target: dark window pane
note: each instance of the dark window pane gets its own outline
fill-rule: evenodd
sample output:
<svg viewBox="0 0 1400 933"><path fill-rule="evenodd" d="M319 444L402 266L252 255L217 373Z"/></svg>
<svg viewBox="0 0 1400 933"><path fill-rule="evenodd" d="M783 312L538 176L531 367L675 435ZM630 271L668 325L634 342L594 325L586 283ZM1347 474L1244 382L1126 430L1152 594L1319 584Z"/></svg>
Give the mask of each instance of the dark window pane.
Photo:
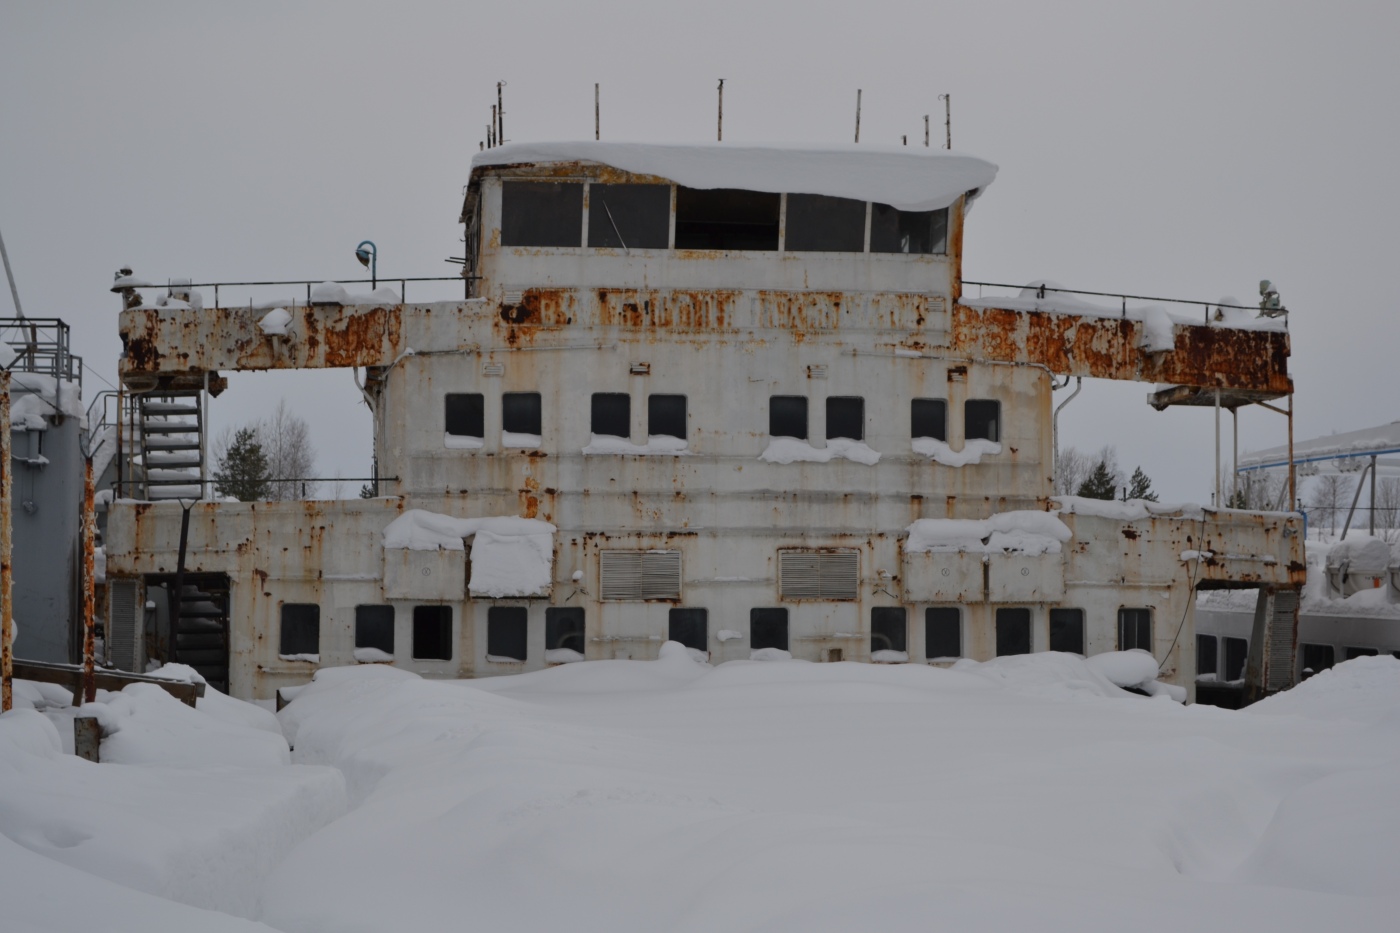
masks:
<svg viewBox="0 0 1400 933"><path fill-rule="evenodd" d="M446 434L479 438L484 437L484 396L478 393L446 394L445 401Z"/></svg>
<svg viewBox="0 0 1400 933"><path fill-rule="evenodd" d="M309 654L319 654L319 604L283 604L281 611L280 642L279 653L286 655Z"/></svg>
<svg viewBox="0 0 1400 933"><path fill-rule="evenodd" d="M583 184L574 182L507 182L503 183L501 232L502 246L579 247L582 235Z"/></svg>
<svg viewBox="0 0 1400 933"><path fill-rule="evenodd" d="M1080 654L1084 654L1084 613L1083 609L1067 608L1052 608L1049 613L1049 650Z"/></svg>
<svg viewBox="0 0 1400 933"><path fill-rule="evenodd" d="M671 196L671 186L640 184L594 184L589 189L588 246L595 247L638 249L664 249L668 248Z"/></svg>
<svg viewBox="0 0 1400 933"><path fill-rule="evenodd" d="M1248 643L1247 639L1225 637L1224 642L1225 668L1225 681L1234 681L1243 679L1248 656Z"/></svg>
<svg viewBox="0 0 1400 933"><path fill-rule="evenodd" d="M1031 652L1031 614L1029 608L997 608L996 613L996 656L1027 654Z"/></svg>
<svg viewBox="0 0 1400 933"><path fill-rule="evenodd" d="M358 605L355 611L355 648L375 648L392 655L394 651L395 610L391 605Z"/></svg>
<svg viewBox="0 0 1400 933"><path fill-rule="evenodd" d="M851 199L818 195L788 194L785 233L785 249L791 251L832 251L863 252L867 203Z"/></svg>
<svg viewBox="0 0 1400 933"><path fill-rule="evenodd" d="M911 438L931 438L946 442L946 420L947 402L943 399L930 399L916 398L911 401Z"/></svg>
<svg viewBox="0 0 1400 933"><path fill-rule="evenodd" d="M1000 402L995 400L969 399L965 401L965 439L984 439L995 442L1000 442Z"/></svg>
<svg viewBox="0 0 1400 933"><path fill-rule="evenodd" d="M1377 656L1379 653L1377 648L1369 647L1354 647L1350 646L1345 648L1345 660L1351 660L1358 657L1369 656Z"/></svg>
<svg viewBox="0 0 1400 933"><path fill-rule="evenodd" d="M886 650L901 652L907 652L907 627L906 610L902 607L871 607L871 652Z"/></svg>
<svg viewBox="0 0 1400 933"><path fill-rule="evenodd" d="M939 254L946 252L946 244L948 213L947 209L919 212L900 211L890 206L876 203L872 206L870 250L875 253Z"/></svg>
<svg viewBox="0 0 1400 933"><path fill-rule="evenodd" d="M662 435L685 439L687 435L687 403L685 395L665 395L655 394L648 397L648 436Z"/></svg>
<svg viewBox="0 0 1400 933"><path fill-rule="evenodd" d="M438 605L420 605L413 608L413 658L421 659L451 660L453 654L452 647L452 610L450 606Z"/></svg>
<svg viewBox="0 0 1400 933"><path fill-rule="evenodd" d="M826 401L826 438L845 438L859 441L863 439L864 420L863 397L828 397Z"/></svg>
<svg viewBox="0 0 1400 933"><path fill-rule="evenodd" d="M545 613L545 650L551 650L563 648L585 654L585 616L584 609L580 607L547 607Z"/></svg>
<svg viewBox="0 0 1400 933"><path fill-rule="evenodd" d="M1119 632L1119 649L1124 651L1136 648L1153 652L1151 617L1151 610L1143 608L1122 608L1118 612Z"/></svg>
<svg viewBox="0 0 1400 933"><path fill-rule="evenodd" d="M675 246L679 249L778 250L779 228L780 194L733 189L694 189L678 186L676 200L676 223Z"/></svg>
<svg viewBox="0 0 1400 933"><path fill-rule="evenodd" d="M1335 662L1334 649L1332 645L1303 644L1302 649L1302 663L1303 671L1302 675L1304 679L1312 675L1333 667Z"/></svg>
<svg viewBox="0 0 1400 933"><path fill-rule="evenodd" d="M781 608L753 608L750 617L750 645L753 650L770 647L788 650L788 610Z"/></svg>
<svg viewBox="0 0 1400 933"><path fill-rule="evenodd" d="M1197 635L1197 676L1218 674L1218 645L1216 636L1202 635Z"/></svg>
<svg viewBox="0 0 1400 933"><path fill-rule="evenodd" d="M668 614L668 639L703 652L708 652L707 608L671 608Z"/></svg>
<svg viewBox="0 0 1400 933"><path fill-rule="evenodd" d="M961 610L956 607L932 607L925 610L925 655L928 659L961 657Z"/></svg>
<svg viewBox="0 0 1400 933"><path fill-rule="evenodd" d="M502 428L504 432L536 435L541 435L541 397L539 393L527 392L507 392L502 395Z"/></svg>
<svg viewBox="0 0 1400 933"><path fill-rule="evenodd" d="M528 612L527 607L513 606L493 606L488 609L487 634L487 654L492 657L524 661L527 657Z"/></svg>
<svg viewBox="0 0 1400 933"><path fill-rule="evenodd" d="M770 396L770 409L769 434L775 437L791 437L805 440L808 436L807 425L807 398L803 396Z"/></svg>
<svg viewBox="0 0 1400 933"><path fill-rule="evenodd" d="M630 396L623 393L593 393L591 405L591 430L593 434L626 438L630 436Z"/></svg>

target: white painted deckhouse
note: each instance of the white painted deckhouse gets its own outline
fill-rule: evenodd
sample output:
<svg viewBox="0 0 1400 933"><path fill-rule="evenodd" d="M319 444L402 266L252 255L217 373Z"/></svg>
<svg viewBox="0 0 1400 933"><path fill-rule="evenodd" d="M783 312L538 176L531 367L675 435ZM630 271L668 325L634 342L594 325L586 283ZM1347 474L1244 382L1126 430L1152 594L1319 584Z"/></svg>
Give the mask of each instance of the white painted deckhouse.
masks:
<svg viewBox="0 0 1400 933"><path fill-rule="evenodd" d="M1265 690L1292 678L1292 603L1305 571L1293 515L1054 498L1052 400L1058 377L1085 376L1163 384L1153 404L1245 404L1289 396L1288 335L1279 322L1231 309L1098 307L1040 292L973 301L963 294L960 251L969 208L996 176L993 164L930 149L806 149L580 143L503 145L474 158L464 204L466 300L403 304L396 289L357 297L324 285L279 317L266 307L199 307L197 296L146 305L127 281L122 382L138 432L127 440L125 485L108 516L109 640L115 661L136 665L153 656L192 664L237 696L262 698L309 680L316 667L388 662L433 678L509 674L582 659L652 658L669 638L716 662L753 658L930 663L1024 652L1147 649L1161 662L1163 680L1194 690L1194 589L1259 587L1261 632L1251 666ZM374 416L378 498L279 502L215 502L189 451L203 442L193 418L230 370L354 367ZM182 504L203 489L209 497L192 505L178 602Z"/></svg>

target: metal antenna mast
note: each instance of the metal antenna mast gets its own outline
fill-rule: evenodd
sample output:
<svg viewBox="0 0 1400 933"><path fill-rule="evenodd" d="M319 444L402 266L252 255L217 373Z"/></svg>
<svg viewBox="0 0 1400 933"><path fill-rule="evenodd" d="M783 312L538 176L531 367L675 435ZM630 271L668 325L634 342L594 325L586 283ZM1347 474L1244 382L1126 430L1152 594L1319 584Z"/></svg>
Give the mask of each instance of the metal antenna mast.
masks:
<svg viewBox="0 0 1400 933"><path fill-rule="evenodd" d="M929 148L930 140L930 115L924 115L925 132L924 135L924 146Z"/></svg>
<svg viewBox="0 0 1400 933"><path fill-rule="evenodd" d="M595 141L600 139L600 87L599 83L595 83Z"/></svg>
<svg viewBox="0 0 1400 933"><path fill-rule="evenodd" d="M24 318L16 285L8 255L2 236L0 236L0 254L8 281L16 313L16 317L20 319Z"/></svg>
<svg viewBox="0 0 1400 933"><path fill-rule="evenodd" d="M723 88L725 79L718 79L718 112L717 135L717 141L722 141L723 103Z"/></svg>
<svg viewBox="0 0 1400 933"><path fill-rule="evenodd" d="M862 92L860 88L857 91L857 105L856 110L855 133L854 139L855 143L859 143L861 108L861 98Z"/></svg>
<svg viewBox="0 0 1400 933"><path fill-rule="evenodd" d="M504 144L505 140L504 131L504 113L502 93L502 89L506 82L502 81L498 81L496 86L497 90L498 100L496 108L496 139L498 145Z"/></svg>
<svg viewBox="0 0 1400 933"><path fill-rule="evenodd" d="M951 94L942 94L938 97L945 102L945 123L946 143L945 148L951 150Z"/></svg>

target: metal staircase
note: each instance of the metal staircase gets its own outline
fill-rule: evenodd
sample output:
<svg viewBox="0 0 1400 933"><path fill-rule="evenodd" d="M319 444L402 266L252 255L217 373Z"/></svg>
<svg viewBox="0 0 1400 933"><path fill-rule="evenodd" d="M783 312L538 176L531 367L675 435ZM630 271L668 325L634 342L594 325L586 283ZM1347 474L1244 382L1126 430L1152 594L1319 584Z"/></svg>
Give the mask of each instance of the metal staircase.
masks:
<svg viewBox="0 0 1400 933"><path fill-rule="evenodd" d="M205 393L200 389L178 390L167 389L136 396L142 498L152 501L161 500L202 498L206 480Z"/></svg>

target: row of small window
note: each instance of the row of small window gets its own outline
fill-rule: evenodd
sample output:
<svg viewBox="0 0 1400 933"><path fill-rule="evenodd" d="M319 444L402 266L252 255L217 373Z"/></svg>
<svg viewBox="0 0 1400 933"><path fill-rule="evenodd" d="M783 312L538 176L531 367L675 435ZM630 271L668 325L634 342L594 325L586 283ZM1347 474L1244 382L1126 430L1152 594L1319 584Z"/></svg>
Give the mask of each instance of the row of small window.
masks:
<svg viewBox="0 0 1400 933"><path fill-rule="evenodd" d="M624 393L594 393L591 398L590 429L596 435L627 437L631 435L631 395ZM647 397L647 435L687 438L687 396L671 394L652 394ZM452 393L445 396L446 434L483 439L485 400L482 393ZM809 439L809 400L806 396L773 395L769 403L769 436ZM502 394L502 431L509 433L538 436L542 433L541 394L533 392L507 392ZM843 438L862 441L865 434L864 397L828 396L825 401L827 439ZM910 437L947 441L947 400L916 397L910 401ZM964 403L964 435L968 439L1000 440L1000 401L986 399L967 399Z"/></svg>
<svg viewBox="0 0 1400 933"><path fill-rule="evenodd" d="M431 604L412 607L412 658L418 660L452 660L453 652L452 607ZM486 654L490 657L524 662L528 656L528 609L523 606L493 606L488 608ZM282 606L279 644L282 655L320 654L320 605L287 603ZM926 659L962 657L962 610L957 606L927 607L924 613ZM377 649L392 657L395 651L395 609L391 605L357 605L355 612L355 648ZM585 654L585 613L581 607L546 607L544 650L568 649ZM996 654L1000 656L1032 653L1032 612L1026 607L1005 607L995 610ZM872 607L870 618L870 651L908 652L907 610L902 607ZM763 607L750 609L750 649L789 648L788 608ZM1077 608L1052 608L1049 612L1049 650L1085 654L1085 612ZM669 608L667 638L699 651L709 651L708 609L693 607ZM1147 609L1119 610L1119 647L1152 649L1151 611ZM1214 673L1214 648L1209 656ZM1198 658L1205 657L1198 641Z"/></svg>
<svg viewBox="0 0 1400 933"><path fill-rule="evenodd" d="M675 190L674 249L779 251L842 252L866 252L878 253L945 254L949 210L903 211L889 205L821 195L768 193L737 189L695 189L679 186ZM503 184L501 234L502 246L664 249L671 247L672 189L669 185L588 183L588 222L584 230L585 182L508 181Z"/></svg>

